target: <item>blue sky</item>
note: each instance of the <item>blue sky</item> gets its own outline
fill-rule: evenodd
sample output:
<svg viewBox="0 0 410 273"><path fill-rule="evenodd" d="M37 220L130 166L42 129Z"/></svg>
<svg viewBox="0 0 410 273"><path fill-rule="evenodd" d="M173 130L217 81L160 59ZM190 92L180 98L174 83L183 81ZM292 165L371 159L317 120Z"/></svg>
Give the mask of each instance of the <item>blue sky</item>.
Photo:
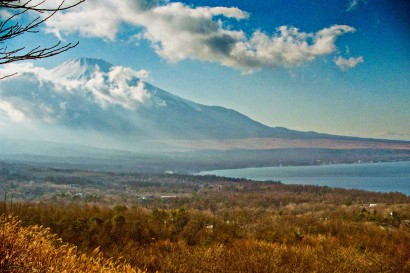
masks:
<svg viewBox="0 0 410 273"><path fill-rule="evenodd" d="M223 106L234 109L254 119L270 126L279 126L306 131L315 131L343 135L410 140L410 32L409 5L407 1L345 0L314 1L270 0L228 0L166 1L142 0L130 1L88 0L77 8L58 15L49 20L39 33L26 36L13 43L50 44L59 39L66 41L80 41L80 45L64 54L48 59L36 61L35 65L50 68L71 58L86 57L101 58L115 65L148 70L151 74L147 81L167 91L202 104Z"/></svg>

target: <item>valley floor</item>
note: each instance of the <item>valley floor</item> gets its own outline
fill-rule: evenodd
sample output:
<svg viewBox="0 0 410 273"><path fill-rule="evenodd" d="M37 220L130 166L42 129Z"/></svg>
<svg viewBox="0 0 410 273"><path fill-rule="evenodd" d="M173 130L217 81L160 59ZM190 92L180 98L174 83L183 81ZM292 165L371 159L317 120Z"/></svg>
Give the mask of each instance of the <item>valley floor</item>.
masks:
<svg viewBox="0 0 410 273"><path fill-rule="evenodd" d="M2 224L3 234L9 224L21 227L14 229L15 233L45 232L33 226L41 225L71 246L75 245L78 256L85 252L91 260L97 247L101 253L99 267L107 259L112 259L124 268L128 265L151 272L406 272L410 270L410 197L399 193L377 193L355 190L347 190L313 186L285 185L275 182L260 182L211 176L197 176L162 174L123 174L42 168L35 168L25 165L2 165L0 172L1 190L6 202L1 204L0 214L12 215L20 220L19 224L9 220ZM9 256L1 256L7 243L3 235L0 250L1 265L5 264ZM54 251L60 252L57 241L51 241ZM14 247L12 240L11 247L24 252L22 245Z"/></svg>

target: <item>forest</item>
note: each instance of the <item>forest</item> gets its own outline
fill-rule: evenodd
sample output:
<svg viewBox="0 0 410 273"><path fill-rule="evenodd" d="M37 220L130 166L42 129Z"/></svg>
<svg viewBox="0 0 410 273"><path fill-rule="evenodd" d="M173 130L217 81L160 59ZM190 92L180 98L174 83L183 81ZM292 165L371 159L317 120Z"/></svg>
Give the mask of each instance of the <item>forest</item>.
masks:
<svg viewBox="0 0 410 273"><path fill-rule="evenodd" d="M261 182L212 176L198 176L171 174L146 174L95 172L91 171L32 167L28 165L2 163L0 170L3 201L0 208L2 231L0 252L2 272L29 272L27 268L22 269L21 265L43 265L43 272L58 272L59 265L48 263L45 253L61 253L60 258L94 268L88 272L232 272L408 272L410 268L410 197L400 193L380 193L313 186L286 185L276 181ZM32 263L23 252L32 248L37 249L38 259ZM38 239L37 247L33 246Z"/></svg>

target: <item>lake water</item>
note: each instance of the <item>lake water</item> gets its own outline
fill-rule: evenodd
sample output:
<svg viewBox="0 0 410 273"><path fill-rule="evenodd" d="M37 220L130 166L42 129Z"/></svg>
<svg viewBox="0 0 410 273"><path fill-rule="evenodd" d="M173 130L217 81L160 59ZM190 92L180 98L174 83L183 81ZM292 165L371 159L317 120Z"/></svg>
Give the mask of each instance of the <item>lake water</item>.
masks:
<svg viewBox="0 0 410 273"><path fill-rule="evenodd" d="M312 166L296 166L274 167L251 168L224 170L208 171L199 173L202 175L211 174L221 176L259 180L278 180L285 184L305 184L353 189L361 189L370 191L387 192L401 192L410 196L410 162L390 162L388 163L343 164Z"/></svg>

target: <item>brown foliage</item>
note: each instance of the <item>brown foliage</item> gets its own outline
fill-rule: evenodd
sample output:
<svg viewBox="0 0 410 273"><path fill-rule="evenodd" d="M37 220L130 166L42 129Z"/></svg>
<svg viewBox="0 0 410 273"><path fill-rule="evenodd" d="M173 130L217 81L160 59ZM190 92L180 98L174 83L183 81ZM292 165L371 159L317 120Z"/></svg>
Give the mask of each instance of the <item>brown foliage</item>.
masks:
<svg viewBox="0 0 410 273"><path fill-rule="evenodd" d="M410 217L410 204L378 205L377 210L364 209L362 205L350 205L291 204L276 210L266 210L258 208L225 209L217 213L187 209L174 209L170 210L120 206L113 207L67 204L32 204L26 203L14 205L13 213L19 215L23 224L29 226L37 224L48 226L64 240L77 245L79 250L92 255L94 248L99 247L106 257L122 258L134 266L145 269L149 272L338 272L404 272L410 269L410 227L408 221Z"/></svg>

